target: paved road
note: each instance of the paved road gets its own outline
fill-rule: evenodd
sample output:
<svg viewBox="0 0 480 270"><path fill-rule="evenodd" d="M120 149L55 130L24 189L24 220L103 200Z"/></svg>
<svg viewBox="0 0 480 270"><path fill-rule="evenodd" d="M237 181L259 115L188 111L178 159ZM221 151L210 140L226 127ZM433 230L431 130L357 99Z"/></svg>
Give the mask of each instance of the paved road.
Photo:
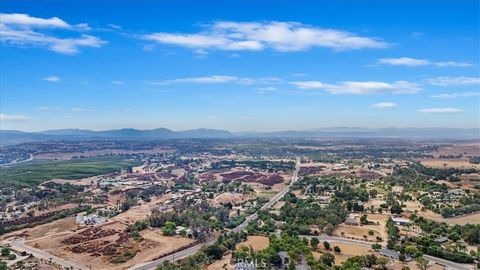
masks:
<svg viewBox="0 0 480 270"><path fill-rule="evenodd" d="M200 250L203 246L213 244L216 240L216 238L206 243L203 243L181 251L175 253L157 260L133 266L127 270L152 270L165 261L175 261L187 257L196 253ZM288 193L291 187L298 179L298 173L300 165L300 159L297 159L295 170L294 170L290 184L279 192L260 208L261 210L265 210L270 208L277 202L287 193ZM235 232L239 232L247 227L249 223L257 219L259 214L255 213L246 218L245 221L238 226L231 230Z"/></svg>
<svg viewBox="0 0 480 270"><path fill-rule="evenodd" d="M21 251L19 252L26 251L24 252L30 253L34 256L48 261L50 260L54 263L66 268L78 270L82 270L87 269L74 263L68 261L44 251L34 248L28 246L24 244L24 240L22 239L15 239L15 240L8 242L14 250Z"/></svg>
<svg viewBox="0 0 480 270"><path fill-rule="evenodd" d="M350 239L338 237L322 235L317 236L307 235L299 235L300 238L306 237L304 238L310 238L317 237L321 242L325 241L349 244L362 246L367 247L371 247L372 243L360 240ZM423 257L428 260L444 266L448 269L465 270L472 270L476 268L471 264L465 264L457 263L446 260L428 255L424 255Z"/></svg>

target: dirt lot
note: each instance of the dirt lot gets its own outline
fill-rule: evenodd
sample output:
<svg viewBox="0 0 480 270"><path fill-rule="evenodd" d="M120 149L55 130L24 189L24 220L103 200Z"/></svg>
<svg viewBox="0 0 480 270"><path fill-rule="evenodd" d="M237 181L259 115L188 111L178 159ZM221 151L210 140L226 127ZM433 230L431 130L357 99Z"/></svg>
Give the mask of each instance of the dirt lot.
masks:
<svg viewBox="0 0 480 270"><path fill-rule="evenodd" d="M46 251L75 263L96 269L125 269L136 264L154 259L166 253L193 242L195 240L184 237L164 237L159 230L146 229L140 233L143 239L138 241L133 239L124 233L126 226L118 221L114 221L103 225L92 228L84 228L75 232L67 232L54 234L29 240L26 244ZM122 254L127 250L136 253L133 258L124 263L115 264L109 261L113 258Z"/></svg>
<svg viewBox="0 0 480 270"><path fill-rule="evenodd" d="M366 203L364 204L365 208L370 208L372 205L376 209L380 207L380 205L385 204L386 204L386 201L385 200L377 199L371 199Z"/></svg>
<svg viewBox="0 0 480 270"><path fill-rule="evenodd" d="M370 252L370 248L362 246L350 244L331 242L331 249L332 250L328 251L324 249L322 243L319 247L317 251L313 252L314 257L317 259L321 256L323 252L327 252L333 254L335 257L335 265L339 265L346 261L347 259L357 255L365 255ZM337 246L341 249L341 253L334 253L333 250L333 246Z"/></svg>
<svg viewBox="0 0 480 270"><path fill-rule="evenodd" d="M480 164L473 164L468 161L468 159L463 158L460 158L456 159L426 159L420 160L421 164L428 167L437 168L449 168L476 169L480 169Z"/></svg>
<svg viewBox="0 0 480 270"><path fill-rule="evenodd" d="M268 247L269 242L269 238L265 236L248 236L246 241L238 245L237 248L244 246L250 247L250 246L255 250L262 250Z"/></svg>
<svg viewBox="0 0 480 270"><path fill-rule="evenodd" d="M382 233L383 227L379 225L372 225L354 226L343 224L339 224L335 229L333 233L333 235L338 236L342 236L342 232L344 233L344 237L349 237L357 239L365 239L364 236L368 236L367 237L368 240L376 242L376 238L377 236L381 237L385 240L385 235L386 234ZM370 230L374 232L373 236L368 234L368 233Z"/></svg>
<svg viewBox="0 0 480 270"><path fill-rule="evenodd" d="M27 237L27 239L35 239L41 237L48 237L54 234L67 234L71 233L70 230L76 229L75 221L75 217L69 217L57 220L53 222L37 226L33 228L29 228L17 231L12 232L4 235L0 237L1 240L6 239L14 236L18 236Z"/></svg>
<svg viewBox="0 0 480 270"><path fill-rule="evenodd" d="M247 194L235 193L227 192L221 194L216 197L215 197L214 201L217 203L222 203L222 204L230 202L234 205L238 205L248 201L256 199L252 196Z"/></svg>
<svg viewBox="0 0 480 270"><path fill-rule="evenodd" d="M135 206L131 208L126 212L120 214L112 218L112 220L119 221L123 223L129 223L129 224L133 223L137 221L143 220L150 215L150 206L145 204L140 206Z"/></svg>
<svg viewBox="0 0 480 270"><path fill-rule="evenodd" d="M407 202L402 202L407 206L403 207L410 212L414 212L416 210L421 213L422 205L420 202L416 201L405 201Z"/></svg>
<svg viewBox="0 0 480 270"><path fill-rule="evenodd" d="M462 216L450 218L444 218L439 214L437 214L429 210L428 210L424 212L421 212L423 217L436 221L441 222L445 222L445 223L454 225L456 224L460 225L471 224L480 224L480 213L478 213Z"/></svg>

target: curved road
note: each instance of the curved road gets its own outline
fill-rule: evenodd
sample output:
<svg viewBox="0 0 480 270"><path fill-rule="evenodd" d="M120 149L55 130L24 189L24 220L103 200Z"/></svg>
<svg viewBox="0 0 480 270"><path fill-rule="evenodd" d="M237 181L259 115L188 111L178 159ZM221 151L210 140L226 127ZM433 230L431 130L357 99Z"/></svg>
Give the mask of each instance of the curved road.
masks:
<svg viewBox="0 0 480 270"><path fill-rule="evenodd" d="M76 264L49 253L45 251L28 246L24 244L24 240L22 239L15 239L15 240L8 242L13 249L19 251L24 251L31 254L35 257L43 259L48 261L51 260L52 262L57 264L65 268L78 270L82 270L87 269L84 267Z"/></svg>

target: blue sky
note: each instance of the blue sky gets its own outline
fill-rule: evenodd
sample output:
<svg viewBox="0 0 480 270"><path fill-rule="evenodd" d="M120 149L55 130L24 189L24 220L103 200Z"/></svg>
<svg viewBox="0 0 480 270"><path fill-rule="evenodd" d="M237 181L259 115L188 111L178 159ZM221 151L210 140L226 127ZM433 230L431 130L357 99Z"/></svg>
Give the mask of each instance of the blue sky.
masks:
<svg viewBox="0 0 480 270"><path fill-rule="evenodd" d="M240 131L305 130L326 127L480 127L480 56L479 1L473 1L179 1L8 1L2 0L1 16L0 129L37 130L68 128L107 129L129 127L145 129L163 127L179 130L203 127Z"/></svg>

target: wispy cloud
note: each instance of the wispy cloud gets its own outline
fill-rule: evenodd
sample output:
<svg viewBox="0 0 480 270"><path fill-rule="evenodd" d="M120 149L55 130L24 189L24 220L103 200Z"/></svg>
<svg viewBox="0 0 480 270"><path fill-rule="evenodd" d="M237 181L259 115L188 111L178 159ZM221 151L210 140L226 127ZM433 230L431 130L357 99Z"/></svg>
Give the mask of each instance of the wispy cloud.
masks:
<svg viewBox="0 0 480 270"><path fill-rule="evenodd" d="M476 77L465 77L467 76L452 77L442 76L444 77L439 77L427 79L426 82L432 85L439 86L454 86L471 85L480 84L480 78Z"/></svg>
<svg viewBox="0 0 480 270"><path fill-rule="evenodd" d="M446 99L450 99L464 97L469 97L480 96L480 92L463 92L459 93L446 93L440 94L430 95L430 97L435 98Z"/></svg>
<svg viewBox="0 0 480 270"><path fill-rule="evenodd" d="M382 102L380 103L376 103L371 105L372 108L379 109L393 109L398 107L398 104L391 102Z"/></svg>
<svg viewBox="0 0 480 270"><path fill-rule="evenodd" d="M316 47L330 48L338 51L371 48L384 48L389 46L389 44L378 39L359 36L353 33L332 29L327 29L311 26L296 22L277 22L273 21L265 22L241 22L219 21L212 24L204 25L204 30L196 33L169 33L163 32L144 35L143 39L165 44L175 45L201 51L210 50L243 51L259 51L269 49L282 52L295 51L304 51Z"/></svg>
<svg viewBox="0 0 480 270"><path fill-rule="evenodd" d="M431 108L419 109L418 111L421 113L427 113L440 114L444 114L459 113L464 111L462 110L457 108L445 107L443 108Z"/></svg>
<svg viewBox="0 0 480 270"><path fill-rule="evenodd" d="M193 77L181 78L168 80L158 81L147 82L148 84L157 85L163 85L180 84L184 83L203 84L216 84L232 82L238 80L238 78L234 76L216 75L211 75L213 76Z"/></svg>
<svg viewBox="0 0 480 270"><path fill-rule="evenodd" d="M269 87L263 87L257 88L257 93L259 94L263 94L275 92L279 91L279 89L275 87L271 86L267 86Z"/></svg>
<svg viewBox="0 0 480 270"><path fill-rule="evenodd" d="M30 120L31 118L32 117L22 115L18 115L4 114L0 114L0 121L21 121Z"/></svg>
<svg viewBox="0 0 480 270"><path fill-rule="evenodd" d="M391 83L374 81L363 81L365 82L350 81L342 82L338 84L330 84L319 81L299 81L291 83L298 87L296 88L302 89L323 90L335 95L346 94L360 95L371 94L378 94L382 93L389 92L397 94L412 94L421 91L421 89L418 84L405 81L396 81Z"/></svg>
<svg viewBox="0 0 480 270"><path fill-rule="evenodd" d="M461 62L449 61L445 61L447 62L436 62L435 65L441 67L473 67L474 65L469 63Z"/></svg>
<svg viewBox="0 0 480 270"><path fill-rule="evenodd" d="M58 111L63 110L63 108L58 106L51 107L47 106L39 106L34 108L39 111Z"/></svg>
<svg viewBox="0 0 480 270"><path fill-rule="evenodd" d="M124 81L116 80L115 80L111 82L113 83L111 84L120 85L124 85Z"/></svg>
<svg viewBox="0 0 480 270"><path fill-rule="evenodd" d="M430 60L426 59L419 59L407 57L400 57L396 58L382 58L378 60L378 64L382 64L398 66L407 66L411 67L420 66L425 66L434 65L440 67L470 67L475 66L469 63L451 61L441 62L434 62Z"/></svg>
<svg viewBox="0 0 480 270"><path fill-rule="evenodd" d="M45 81L54 82L59 82L60 80L61 79L57 76L49 76L44 78Z"/></svg>
<svg viewBox="0 0 480 270"><path fill-rule="evenodd" d="M396 66L400 65L405 66L420 66L429 65L432 63L428 60L424 59L417 59L406 57L400 57L398 58L383 58L378 60L378 63L383 64L392 65L396 65Z"/></svg>
<svg viewBox="0 0 480 270"><path fill-rule="evenodd" d="M35 47L44 48L58 53L67 54L73 54L78 53L80 47L100 47L107 42L95 36L82 33L78 36L74 37L65 37L65 32L72 36L72 33L82 32L90 30L90 27L84 23L72 25L57 17L47 18L41 18L33 17L27 14L22 14L14 13L10 14L0 13L0 31L1 41L12 46L23 47ZM54 36L55 29L63 30L61 35Z"/></svg>
<svg viewBox="0 0 480 270"><path fill-rule="evenodd" d="M213 84L234 83L247 85L258 84L268 84L277 83L281 81L281 79L274 77L251 78L249 77L241 77L226 75L210 75L212 76L192 77L181 78L175 79L158 81L154 81L146 82L147 84L156 85L161 85L184 84Z"/></svg>

